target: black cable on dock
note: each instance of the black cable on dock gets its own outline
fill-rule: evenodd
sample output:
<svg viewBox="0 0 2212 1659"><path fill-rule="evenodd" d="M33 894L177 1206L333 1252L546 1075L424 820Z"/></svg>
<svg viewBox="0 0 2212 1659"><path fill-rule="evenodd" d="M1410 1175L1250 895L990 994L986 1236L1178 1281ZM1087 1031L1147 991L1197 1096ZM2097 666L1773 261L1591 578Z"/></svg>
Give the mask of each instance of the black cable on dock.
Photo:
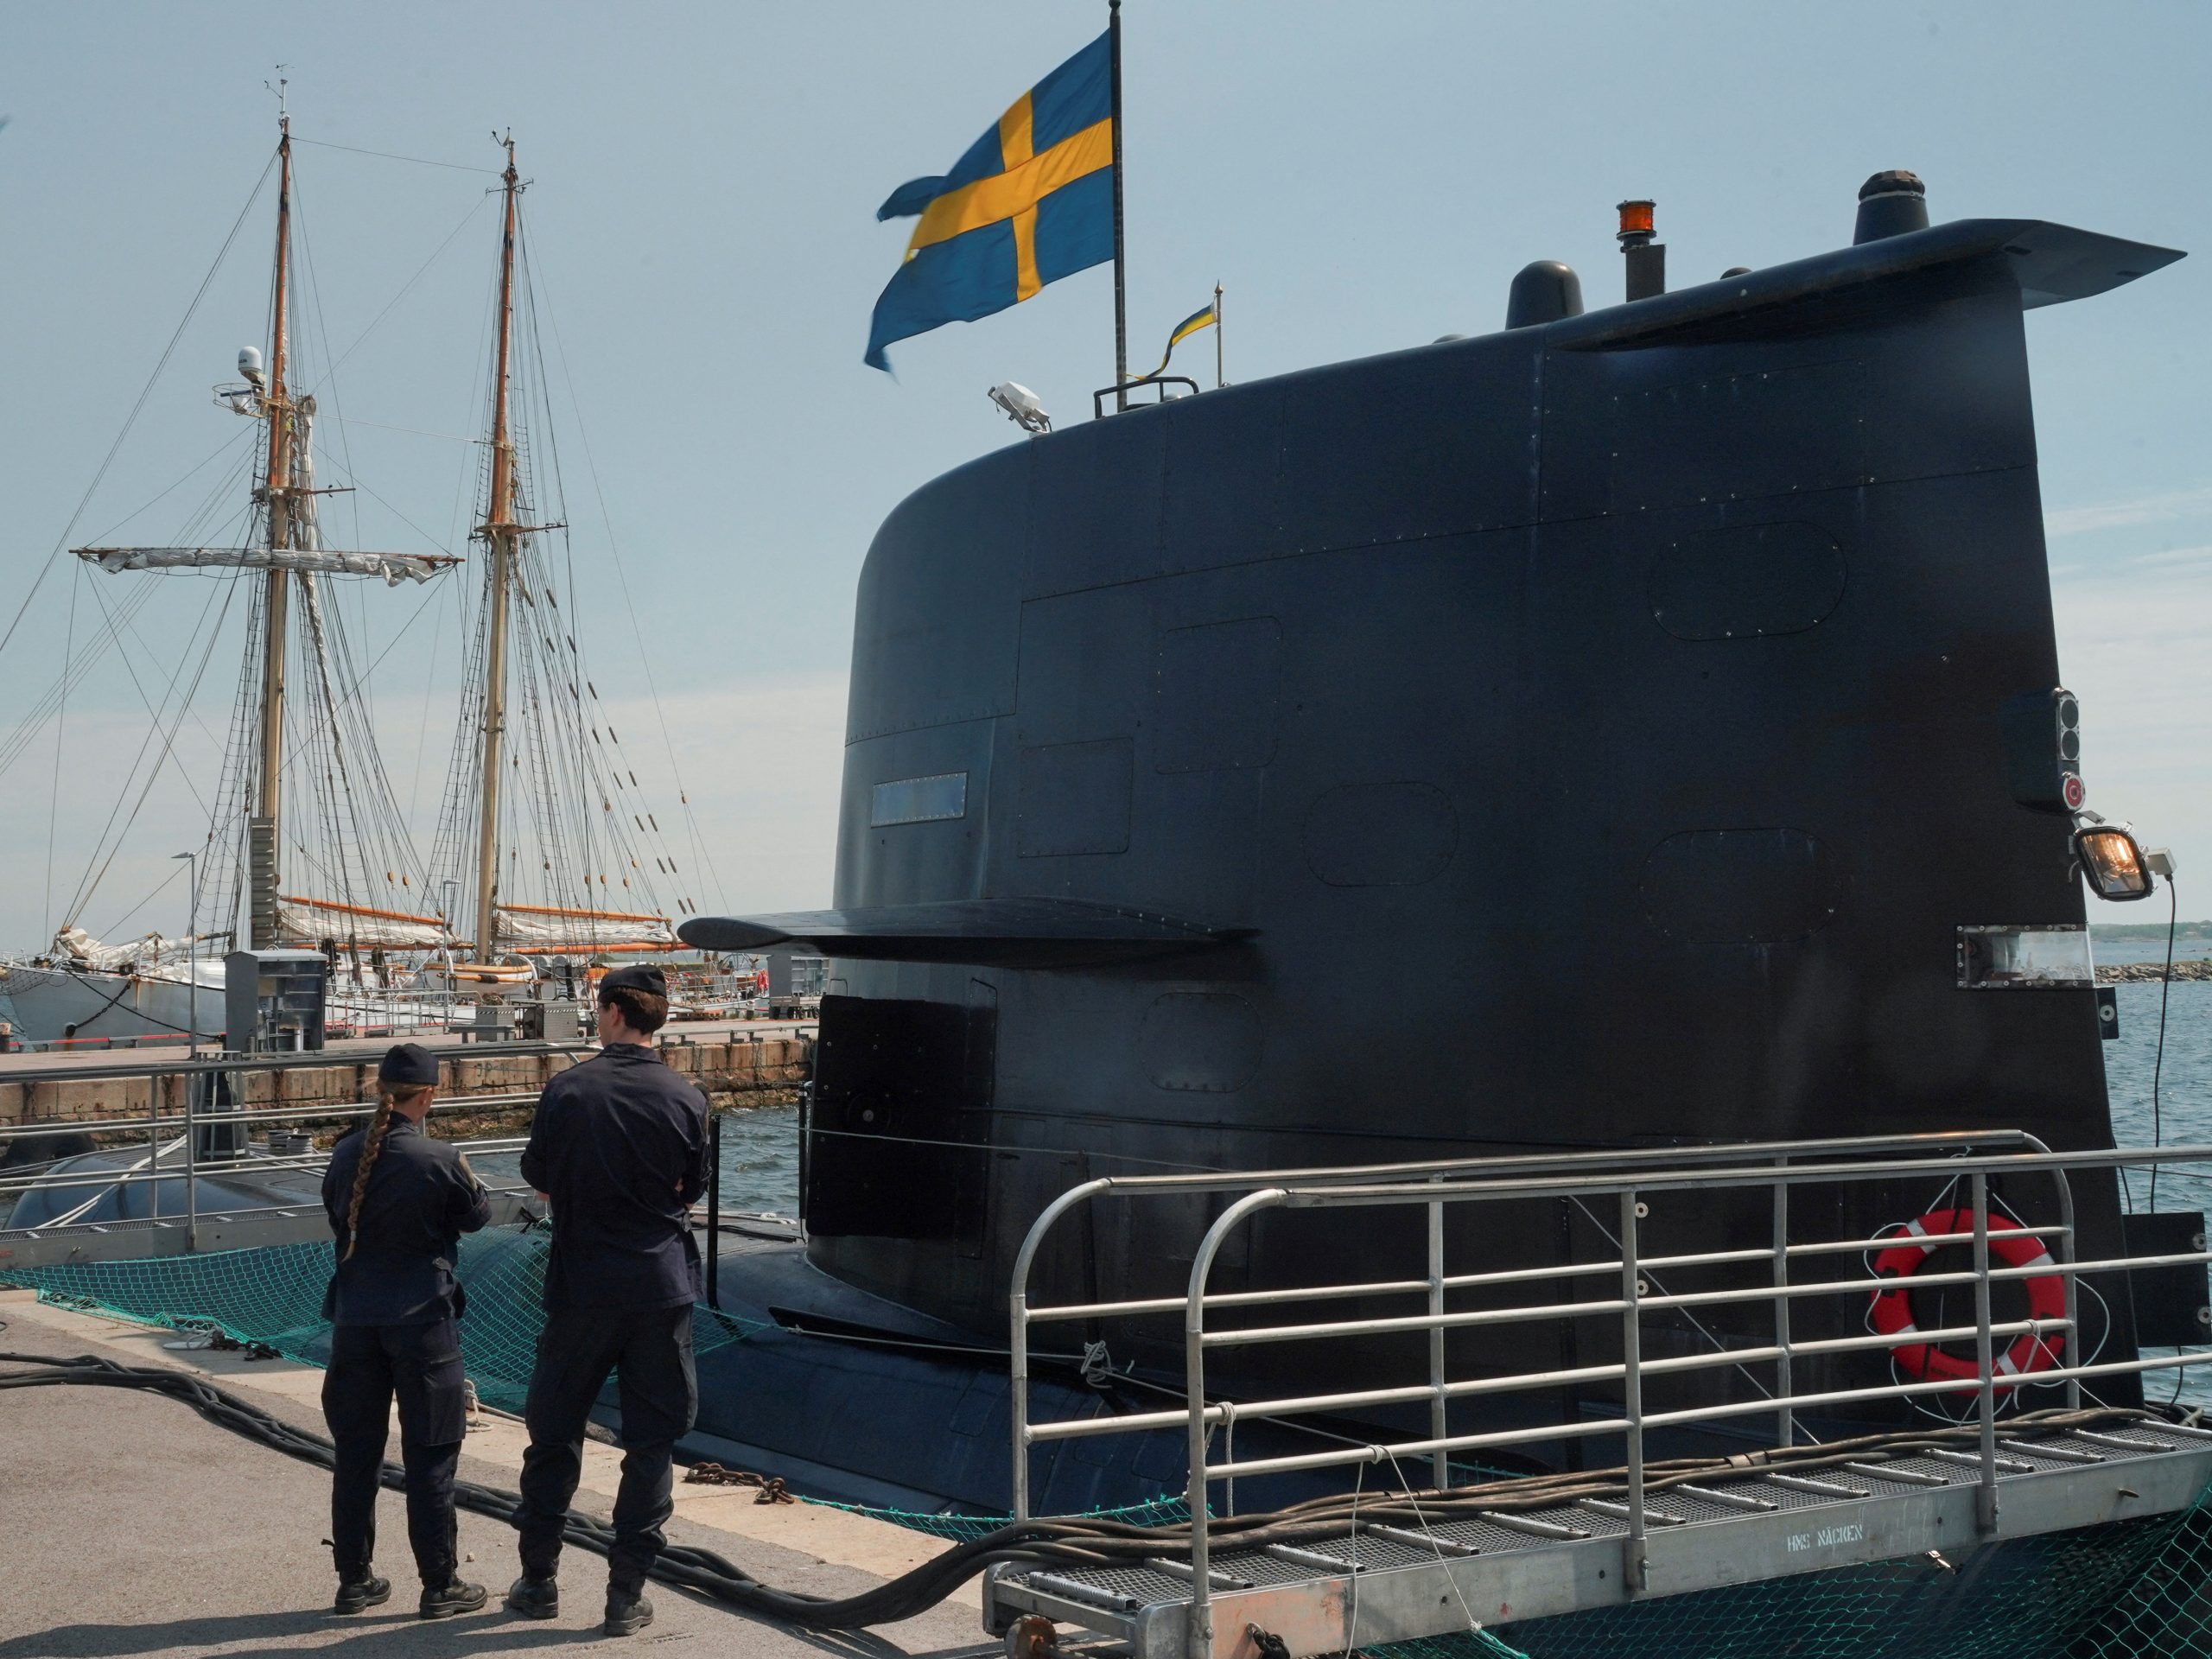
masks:
<svg viewBox="0 0 2212 1659"><path fill-rule="evenodd" d="M965 1581L992 1565L1137 1566L1156 1556L1189 1552L1190 1523L1148 1527L1100 1516L1017 1522L954 1547L900 1577L849 1598L823 1598L764 1585L720 1554L697 1547L670 1546L657 1557L652 1576L725 1605L804 1629L849 1630L903 1621L943 1601ZM1624 1471L1568 1471L1418 1492L1369 1492L1319 1497L1281 1510L1210 1518L1207 1532L1217 1552L1341 1538L1361 1520L1426 1529L1483 1514L1548 1510L1591 1497L1619 1501L1628 1491ZM0 1352L0 1363L42 1368L0 1376L0 1389L63 1384L143 1389L178 1400L226 1429L327 1470L335 1460L331 1441L276 1417L199 1376L164 1368L127 1366L105 1358ZM1646 1463L1646 1497L1676 1485L1758 1470L1798 1472L1903 1458L1978 1443L1978 1425L1960 1428L1876 1434L1824 1444L1770 1448L1730 1457L1694 1457ZM2008 1421L2007 1433L2061 1433L2145 1421L2151 1414L2128 1408L2024 1413ZM456 1482L456 1505L508 1522L520 1495L475 1483ZM613 1527L570 1512L563 1541L604 1556L615 1542ZM388 1461L381 1468L384 1486L404 1491L403 1469Z"/></svg>

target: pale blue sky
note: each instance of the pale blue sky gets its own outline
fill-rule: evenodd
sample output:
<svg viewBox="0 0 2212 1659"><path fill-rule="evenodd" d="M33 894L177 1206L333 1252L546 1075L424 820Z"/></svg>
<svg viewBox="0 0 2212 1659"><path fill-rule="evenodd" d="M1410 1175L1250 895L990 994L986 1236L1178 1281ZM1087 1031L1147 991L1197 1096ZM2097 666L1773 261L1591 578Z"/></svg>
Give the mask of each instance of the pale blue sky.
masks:
<svg viewBox="0 0 2212 1659"><path fill-rule="evenodd" d="M1014 377L1067 420L1110 375L1110 279L1103 269L1066 280L1014 312L895 346L896 382L861 366L869 309L904 241L871 211L902 180L944 169L1014 96L1103 26L1103 3L529 6L16 3L0 8L0 611L11 616L69 519L274 143L271 65L286 61L302 137L493 168L493 127L516 132L558 381L565 359L690 798L721 880L694 893L703 908L786 908L826 900L854 581L874 525L915 485L1014 435L982 392ZM1132 357L1225 283L1230 377L1242 379L1498 326L1510 273L1536 257L1574 263L1594 304L1618 295L1611 204L1653 195L1677 283L1847 242L1859 181L1887 166L1921 173L1935 217L2034 215L2193 251L2184 263L2101 300L2037 312L2028 321L2066 677L2085 701L2091 803L2177 847L2188 876L2212 880L2212 462L2204 406L2212 360L2205 192L2212 7L2169 5L1127 3L1128 168ZM333 532L405 551L461 546L494 233L482 176L302 146L299 191L329 357L383 315L336 377L345 453L372 495L336 498ZM206 397L262 325L270 226L264 200L71 539L169 539L215 474L130 517L242 427ZM58 885L105 817L146 721L119 664L73 693L54 824ZM50 732L0 777L0 944L38 942L54 753ZM442 771L445 732L419 624L377 677L390 767L427 810ZM86 925L116 925L194 837L189 794L165 779ZM26 709L57 675L76 571L59 568L0 661L0 708ZM590 643L601 692L637 702L646 691L639 644L613 592ZM189 578L141 617L133 659L168 677L206 588ZM609 561L582 448L561 432L578 561ZM379 590L351 596L380 650L417 603ZM181 882L126 929L181 925ZM213 670L197 708L220 730L230 677ZM640 775L668 768L633 709ZM99 601L75 588L80 631Z"/></svg>

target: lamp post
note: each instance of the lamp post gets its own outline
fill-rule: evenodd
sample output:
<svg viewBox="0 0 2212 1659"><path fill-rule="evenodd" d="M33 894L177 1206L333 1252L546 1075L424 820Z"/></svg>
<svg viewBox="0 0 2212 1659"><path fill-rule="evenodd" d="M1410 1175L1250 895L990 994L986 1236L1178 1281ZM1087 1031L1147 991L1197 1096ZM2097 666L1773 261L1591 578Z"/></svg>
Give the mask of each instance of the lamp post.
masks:
<svg viewBox="0 0 2212 1659"><path fill-rule="evenodd" d="M188 904L187 970L188 984L188 1059L197 1060L199 985L197 972L197 912L199 895L196 851L188 851L173 855L173 861L182 860L188 863ZM184 1078L184 1147L188 1253L196 1253L198 1246L196 1194L196 1127L194 1122L194 1092L201 1084L201 1077L188 1072ZM159 1190L157 1179L155 1184L155 1213L158 1213ZM159 1079L153 1084L158 1102Z"/></svg>
<svg viewBox="0 0 2212 1659"><path fill-rule="evenodd" d="M197 1058L199 985L196 969L197 955L197 907L199 895L196 867L196 851L188 851L173 855L173 861L181 860L187 862L189 894L189 909L187 936L188 953L187 964L189 1004L188 1039L188 1058Z"/></svg>

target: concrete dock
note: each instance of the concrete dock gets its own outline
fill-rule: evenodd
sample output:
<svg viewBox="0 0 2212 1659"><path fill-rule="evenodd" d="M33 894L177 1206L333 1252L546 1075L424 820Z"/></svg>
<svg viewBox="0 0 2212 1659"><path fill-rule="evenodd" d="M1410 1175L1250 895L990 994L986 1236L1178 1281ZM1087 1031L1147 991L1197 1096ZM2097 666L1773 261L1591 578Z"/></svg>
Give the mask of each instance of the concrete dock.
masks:
<svg viewBox="0 0 2212 1659"><path fill-rule="evenodd" d="M118 1659L137 1655L248 1656L324 1650L353 1659L568 1652L588 1642L606 1649L763 1656L829 1653L944 1659L1002 1652L982 1630L975 1583L922 1617L865 1634L793 1631L655 1583L656 1622L633 1638L606 1638L598 1632L607 1573L602 1558L571 1548L563 1558L561 1616L537 1623L505 1613L498 1599L518 1573L513 1533L502 1523L463 1511L459 1520L464 1576L487 1585L493 1599L481 1614L422 1622L399 1495L381 1495L378 1567L395 1586L391 1602L360 1617L336 1618L328 1610L335 1582L327 1552L328 1477L321 1470L219 1428L177 1401L130 1389L54 1387L0 1391L0 1491L7 1494L8 1542L0 1552L0 1659ZM758 1504L751 1490L678 1484L671 1542L709 1547L777 1586L828 1595L851 1593L903 1573L946 1547L929 1536L819 1505ZM129 1365L166 1365L206 1375L275 1414L321 1433L319 1369L225 1353L168 1350L175 1335L39 1305L30 1292L0 1291L0 1353L99 1354ZM512 1491L525 1438L514 1419L490 1416L467 1440L461 1478ZM620 1452L588 1442L576 1510L604 1518L611 1507Z"/></svg>

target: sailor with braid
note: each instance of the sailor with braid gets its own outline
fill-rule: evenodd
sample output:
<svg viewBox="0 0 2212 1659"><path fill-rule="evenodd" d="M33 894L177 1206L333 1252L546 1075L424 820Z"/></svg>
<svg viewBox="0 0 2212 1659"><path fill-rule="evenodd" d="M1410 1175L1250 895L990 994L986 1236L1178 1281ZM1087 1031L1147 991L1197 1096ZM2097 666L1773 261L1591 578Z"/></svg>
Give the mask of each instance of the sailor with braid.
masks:
<svg viewBox="0 0 2212 1659"><path fill-rule="evenodd" d="M467 1300L454 1272L460 1235L483 1228L490 1215L487 1194L455 1147L421 1133L439 1078L436 1056L416 1044L391 1048L378 1068L378 1105L368 1126L339 1141L324 1178L321 1196L334 1233L337 1263L321 1310L334 1325L321 1403L335 1446L331 1538L340 1582L334 1611L355 1614L390 1599L391 1583L372 1572L376 1503L393 1398L398 1402L409 1537L422 1582L420 1617L433 1619L476 1611L487 1600L485 1587L459 1579L454 1482L464 1429L464 1380L457 1325Z"/></svg>

